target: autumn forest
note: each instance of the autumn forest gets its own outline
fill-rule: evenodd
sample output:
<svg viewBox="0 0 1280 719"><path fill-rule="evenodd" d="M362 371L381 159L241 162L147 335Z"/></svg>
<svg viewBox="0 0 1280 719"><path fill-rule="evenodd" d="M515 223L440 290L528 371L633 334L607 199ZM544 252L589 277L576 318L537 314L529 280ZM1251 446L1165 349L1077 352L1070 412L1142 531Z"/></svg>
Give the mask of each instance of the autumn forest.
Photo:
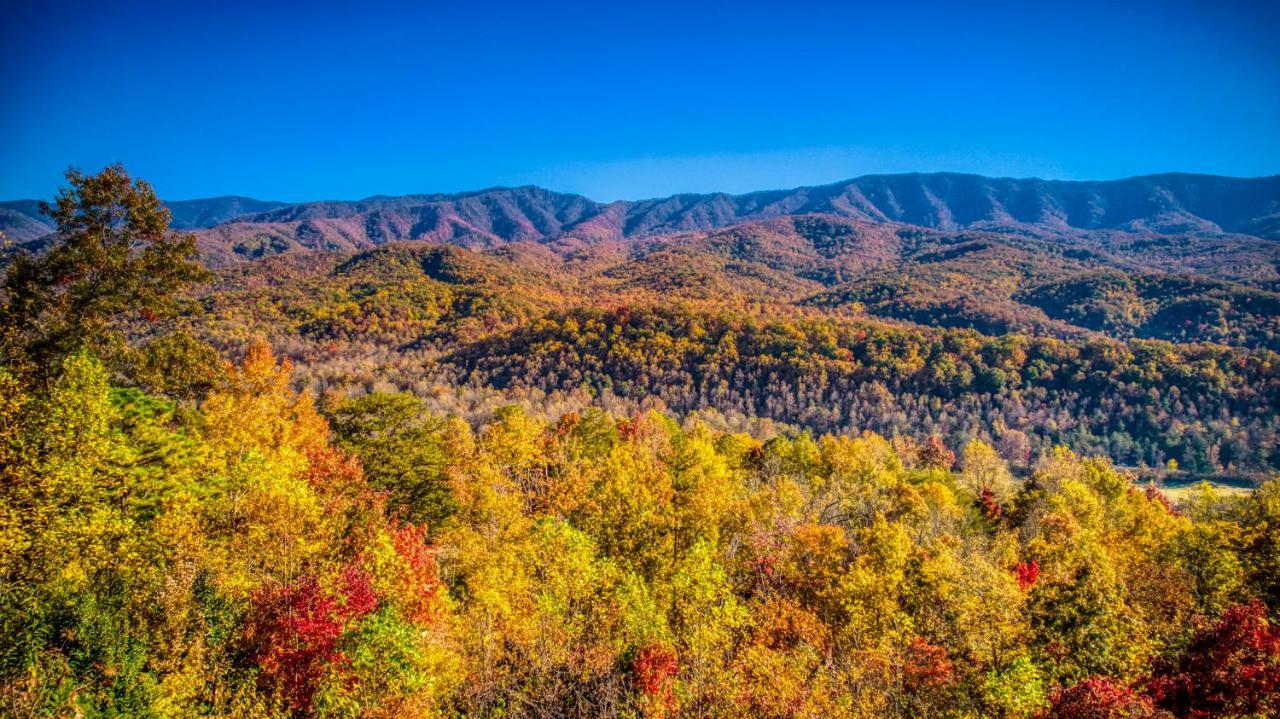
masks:
<svg viewBox="0 0 1280 719"><path fill-rule="evenodd" d="M15 717L339 717L648 718L1260 719L1280 715L1280 237L1274 228L1278 182L1171 174L1096 184L1000 181L965 175L870 176L834 187L604 204L529 187L336 203L166 202L117 164L92 175L73 170L51 203L0 206L8 241L0 253L0 712Z"/></svg>

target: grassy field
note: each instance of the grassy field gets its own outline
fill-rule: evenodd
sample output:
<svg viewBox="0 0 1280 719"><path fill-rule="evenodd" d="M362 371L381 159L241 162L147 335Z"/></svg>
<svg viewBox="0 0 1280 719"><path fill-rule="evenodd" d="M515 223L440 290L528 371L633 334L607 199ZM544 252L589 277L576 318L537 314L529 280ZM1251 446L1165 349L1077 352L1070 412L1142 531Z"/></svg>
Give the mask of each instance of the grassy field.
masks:
<svg viewBox="0 0 1280 719"><path fill-rule="evenodd" d="M1189 483L1171 484L1159 486L1160 491L1174 504L1180 504L1201 490L1201 486L1204 482L1199 483ZM1230 496L1235 495L1240 496L1249 494L1254 491L1252 486L1208 482L1219 496Z"/></svg>

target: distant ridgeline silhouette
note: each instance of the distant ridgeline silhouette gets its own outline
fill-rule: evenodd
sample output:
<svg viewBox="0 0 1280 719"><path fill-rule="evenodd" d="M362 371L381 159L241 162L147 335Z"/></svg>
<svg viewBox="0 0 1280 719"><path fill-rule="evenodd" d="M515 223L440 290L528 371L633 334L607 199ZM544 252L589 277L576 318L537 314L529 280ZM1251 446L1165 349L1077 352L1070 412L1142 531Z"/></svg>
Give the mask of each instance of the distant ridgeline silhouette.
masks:
<svg viewBox="0 0 1280 719"><path fill-rule="evenodd" d="M1110 181L1068 181L998 178L935 172L929 174L871 175L828 185L742 194L685 194L647 200L604 203L536 187L495 188L466 193L369 197L363 200L286 203L227 197L169 202L175 228L199 230L208 261L216 265L256 254L244 248L248 238L264 251L277 252L292 249L358 249L393 241L416 240L486 246L507 242L548 242L566 237L586 241L617 240L721 228L742 222L788 215L824 214L871 223L898 223L945 231L982 230L1045 236L1060 236L1103 231L1142 234L1232 234L1280 240L1280 176L1248 179L1186 174L1162 174ZM0 229L18 245L35 241L52 230L33 200L0 202Z"/></svg>

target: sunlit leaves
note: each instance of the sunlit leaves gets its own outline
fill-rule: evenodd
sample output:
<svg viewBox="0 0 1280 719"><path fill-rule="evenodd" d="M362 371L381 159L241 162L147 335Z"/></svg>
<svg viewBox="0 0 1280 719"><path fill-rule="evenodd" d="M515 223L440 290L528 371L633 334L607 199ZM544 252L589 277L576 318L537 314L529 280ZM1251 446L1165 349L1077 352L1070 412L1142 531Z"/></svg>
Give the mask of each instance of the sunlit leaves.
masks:
<svg viewBox="0 0 1280 719"><path fill-rule="evenodd" d="M326 405L332 431L265 344L256 344L196 406L110 386L102 366L88 355L72 354L50 388L32 387L0 374L0 443L4 473L2 699L32 713L358 717L422 716L1036 717L1264 715L1273 709L1280 675L1269 605L1239 602L1273 597L1275 487L1238 500L1205 492L1174 508L1107 463L1060 450L1048 452L1027 481L1014 482L1002 459L981 441L968 444L957 472L942 440L920 444L903 437L782 435L764 443L651 411L620 418L594 409L549 422L514 406L496 413L478 430L456 417L435 419L411 396L374 393Z"/></svg>

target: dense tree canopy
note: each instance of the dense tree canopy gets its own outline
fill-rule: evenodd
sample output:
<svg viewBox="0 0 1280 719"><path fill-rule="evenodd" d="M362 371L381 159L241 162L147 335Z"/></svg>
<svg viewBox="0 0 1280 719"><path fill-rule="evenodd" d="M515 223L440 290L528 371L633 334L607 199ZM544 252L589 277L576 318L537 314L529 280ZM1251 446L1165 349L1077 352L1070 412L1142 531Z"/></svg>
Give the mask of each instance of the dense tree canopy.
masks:
<svg viewBox="0 0 1280 719"><path fill-rule="evenodd" d="M975 438L993 446L1023 475L1030 461L1057 445L1109 457L1123 467L1163 468L1174 459L1184 476L1225 475L1252 481L1280 468L1280 357L1270 350L1101 336L985 335L971 329L923 327L781 304L693 299L645 290L566 286L561 265L537 275L518 262L452 247L394 245L351 257L272 258L252 267L227 270L185 322L190 332L233 355L255 331L265 332L297 364L299 384L319 392L412 391L439 413L456 412L475 422L486 421L497 407L515 401L548 418L594 405L625 413L657 407L679 414L712 412L720 429L755 429L764 420L818 432L873 431L923 440L937 434L958 452Z"/></svg>
<svg viewBox="0 0 1280 719"><path fill-rule="evenodd" d="M4 290L6 346L0 366L0 715L20 717L612 717L1129 719L1260 718L1280 714L1280 477L1232 494L1207 485L1173 498L1114 462L1267 469L1276 463L1277 358L1266 350L1144 341L1002 337L826 317L754 315L727 306L553 308L556 288L499 274L490 261L455 249L393 250L332 262L320 273L241 276L241 292L209 295L162 326L148 317L183 300L191 245L171 237L149 189L113 168L93 178L75 174L57 209L63 244L12 265ZM276 349L247 329L285 331ZM195 338L204 333L232 362Z"/></svg>
<svg viewBox="0 0 1280 719"><path fill-rule="evenodd" d="M112 386L101 363L85 351L68 356L48 390L4 376L0 567L3 625L0 696L12 715L303 716L773 716L924 717L1263 716L1280 709L1280 658L1274 589L1276 484L1238 499L1206 491L1179 510L1102 461L1058 449L1041 460L1028 481L1016 484L992 448L973 442L953 470L905 437L784 435L766 442L649 412L619 418L594 409L549 423L507 408L478 433L456 418L430 418L411 395L372 395L336 404L327 423L261 343L194 407Z"/></svg>

